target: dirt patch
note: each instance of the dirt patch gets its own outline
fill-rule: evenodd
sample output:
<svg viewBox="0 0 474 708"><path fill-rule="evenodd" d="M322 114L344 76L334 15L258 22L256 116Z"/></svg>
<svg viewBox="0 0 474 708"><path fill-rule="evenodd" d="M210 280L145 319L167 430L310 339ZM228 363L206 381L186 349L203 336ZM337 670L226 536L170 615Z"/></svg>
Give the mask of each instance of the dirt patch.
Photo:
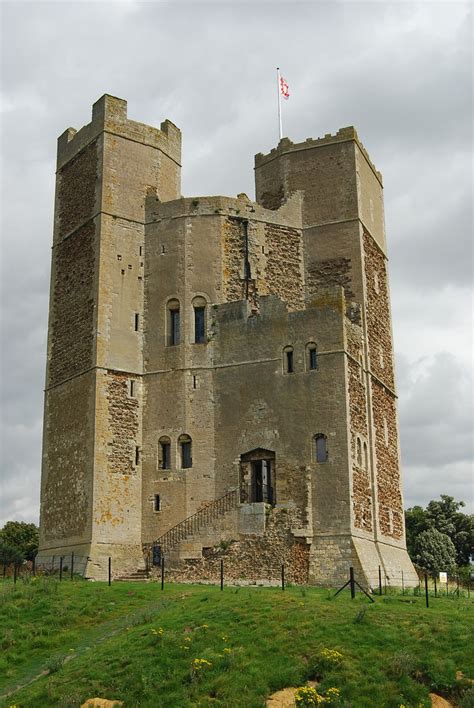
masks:
<svg viewBox="0 0 474 708"><path fill-rule="evenodd" d="M453 708L453 704L437 694L433 693L429 693L429 696L431 700L432 704L432 708Z"/></svg>

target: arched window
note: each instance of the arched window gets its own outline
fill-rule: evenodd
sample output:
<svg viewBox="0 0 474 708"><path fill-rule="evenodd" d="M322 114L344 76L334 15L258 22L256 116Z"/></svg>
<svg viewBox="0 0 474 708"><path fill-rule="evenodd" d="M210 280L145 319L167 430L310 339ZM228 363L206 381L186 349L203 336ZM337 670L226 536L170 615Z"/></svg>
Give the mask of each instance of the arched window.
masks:
<svg viewBox="0 0 474 708"><path fill-rule="evenodd" d="M367 471L368 467L368 450L367 445L364 441L363 448L363 453L364 467Z"/></svg>
<svg viewBox="0 0 474 708"><path fill-rule="evenodd" d="M357 444L356 442L357 448L357 465L362 468L362 444L360 438L357 437Z"/></svg>
<svg viewBox="0 0 474 708"><path fill-rule="evenodd" d="M158 461L159 463L159 469L164 469L166 470L171 468L171 442L169 437L164 436L159 439Z"/></svg>
<svg viewBox="0 0 474 708"><path fill-rule="evenodd" d="M180 304L178 299L173 299L167 302L167 320L168 342L170 346L178 345L180 342Z"/></svg>
<svg viewBox="0 0 474 708"><path fill-rule="evenodd" d="M317 347L315 343L312 342L307 344L306 348L307 354L307 370L315 370L318 368L317 351Z"/></svg>
<svg viewBox="0 0 474 708"><path fill-rule="evenodd" d="M293 347L288 346L283 349L283 366L284 372L289 374L294 372L294 354Z"/></svg>
<svg viewBox="0 0 474 708"><path fill-rule="evenodd" d="M178 443L180 448L181 468L184 469L192 467L192 441L190 436L186 434L182 434L178 439Z"/></svg>
<svg viewBox="0 0 474 708"><path fill-rule="evenodd" d="M315 459L317 463L323 463L328 460L327 441L327 436L321 433L319 433L314 436L314 441Z"/></svg>
<svg viewBox="0 0 474 708"><path fill-rule="evenodd" d="M202 297L195 297L192 302L194 317L194 343L205 343L207 339L206 334L206 300Z"/></svg>

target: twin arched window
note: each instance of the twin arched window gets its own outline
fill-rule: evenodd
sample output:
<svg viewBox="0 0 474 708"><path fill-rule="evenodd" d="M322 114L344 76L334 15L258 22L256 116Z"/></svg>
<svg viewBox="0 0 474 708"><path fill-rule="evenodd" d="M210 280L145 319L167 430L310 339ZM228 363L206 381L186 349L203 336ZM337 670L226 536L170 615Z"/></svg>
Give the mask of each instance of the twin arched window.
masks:
<svg viewBox="0 0 474 708"><path fill-rule="evenodd" d="M305 346L306 354L306 371L317 370L318 364L317 346L314 342L310 342ZM294 373L295 370L294 365L294 350L293 346L289 345L283 348L283 369L284 373Z"/></svg>
<svg viewBox="0 0 474 708"><path fill-rule="evenodd" d="M167 303L167 320L166 324L167 336L167 344L172 347L181 343L181 320L180 303L178 299L170 299ZM207 302L204 297L199 296L194 298L192 302L193 308L193 343L205 343L207 340L206 332L207 328L206 317L206 310Z"/></svg>
<svg viewBox="0 0 474 708"><path fill-rule="evenodd" d="M362 442L361 438L357 436L356 445L356 462L357 466L361 468L368 469L368 448L366 442Z"/></svg>
<svg viewBox="0 0 474 708"><path fill-rule="evenodd" d="M180 469L192 468L192 440L190 436L186 434L181 434L178 439ZM167 436L163 436L159 439L158 462L159 469L166 470L171 468L171 439Z"/></svg>

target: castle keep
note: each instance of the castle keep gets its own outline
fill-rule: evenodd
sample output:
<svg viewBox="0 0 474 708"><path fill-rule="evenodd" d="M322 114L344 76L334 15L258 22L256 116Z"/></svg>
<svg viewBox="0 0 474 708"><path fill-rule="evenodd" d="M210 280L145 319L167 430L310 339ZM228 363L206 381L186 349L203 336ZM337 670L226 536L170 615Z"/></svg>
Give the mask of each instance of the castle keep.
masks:
<svg viewBox="0 0 474 708"><path fill-rule="evenodd" d="M168 119L158 129L128 119L126 101L106 95L93 105L92 121L80 130L68 129L59 137L45 403L39 560L64 555L85 558L85 575L104 578L109 555L116 575L143 568L146 559L166 557L169 568L193 577L213 577L217 555L228 555L235 577L271 578L285 562L290 580L324 584L344 582L350 565L367 585L376 585L379 564L392 579L404 572L407 585L418 581L406 552L381 173L375 170L353 127L297 144L285 138L268 154L255 156L256 202L246 197L181 197L181 132Z"/></svg>

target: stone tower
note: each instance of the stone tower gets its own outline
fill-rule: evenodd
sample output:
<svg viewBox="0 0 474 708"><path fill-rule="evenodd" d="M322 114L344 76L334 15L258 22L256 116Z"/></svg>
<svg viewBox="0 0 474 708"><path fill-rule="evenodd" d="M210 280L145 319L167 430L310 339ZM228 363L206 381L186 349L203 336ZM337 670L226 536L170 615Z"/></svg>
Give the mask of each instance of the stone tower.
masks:
<svg viewBox="0 0 474 708"><path fill-rule="evenodd" d="M403 570L406 584L417 582L405 545L381 175L375 170L353 127L296 145L284 138L275 150L255 158L256 196L182 198L180 194L180 131L167 120L159 130L127 119L125 102L106 95L94 105L92 122L77 133L70 128L59 140L45 416L40 559L76 553L89 577L102 578L108 555L117 574L142 567L154 547L156 563L165 552L170 569L196 577L213 577L218 549L226 547L235 576L272 578L284 561L295 580L326 584L344 580L351 564L366 585L375 585L380 565L395 585ZM241 557L254 557L255 568L242 568Z"/></svg>

